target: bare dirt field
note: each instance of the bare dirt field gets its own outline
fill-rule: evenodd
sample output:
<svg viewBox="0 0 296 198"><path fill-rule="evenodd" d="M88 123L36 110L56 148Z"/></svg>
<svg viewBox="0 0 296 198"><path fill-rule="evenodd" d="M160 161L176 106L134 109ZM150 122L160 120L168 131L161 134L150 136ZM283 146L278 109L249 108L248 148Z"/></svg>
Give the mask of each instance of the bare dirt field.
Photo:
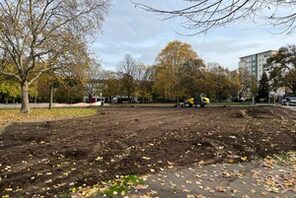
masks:
<svg viewBox="0 0 296 198"><path fill-rule="evenodd" d="M199 162L207 163L247 161L290 150L296 150L296 112L278 107L233 108L182 109L165 107L161 108L111 108L99 109L97 115L81 118L66 120L30 123L15 123L6 128L0 136L0 196L8 195L12 197L38 197L42 195L46 197L52 197L68 189L72 186L91 185L103 180L112 179L117 175L138 174L144 174L170 166L184 166Z"/></svg>

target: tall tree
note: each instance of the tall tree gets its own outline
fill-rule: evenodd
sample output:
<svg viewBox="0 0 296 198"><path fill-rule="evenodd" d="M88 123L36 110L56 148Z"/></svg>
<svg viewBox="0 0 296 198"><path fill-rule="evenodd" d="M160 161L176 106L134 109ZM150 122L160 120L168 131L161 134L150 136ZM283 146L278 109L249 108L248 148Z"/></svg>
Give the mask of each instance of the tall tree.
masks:
<svg viewBox="0 0 296 198"><path fill-rule="evenodd" d="M291 45L287 47L283 47L279 49L278 53L268 59L266 64L265 67L267 71L269 71L270 76L269 76L272 88L275 90L281 87L286 87L290 89L294 96L296 96L296 47L295 45Z"/></svg>
<svg viewBox="0 0 296 198"><path fill-rule="evenodd" d="M126 54L122 60L120 62L118 66L118 70L120 75L121 75L121 79L124 92L128 97L129 102L130 101L132 96L133 96L136 88L136 78L139 74L139 65L136 61L130 54Z"/></svg>
<svg viewBox="0 0 296 198"><path fill-rule="evenodd" d="M215 66L215 67L209 69L210 75L210 79L207 80L212 84L213 84L212 90L215 95L215 97L220 103L222 100L223 99L227 99L230 95L231 94L230 92L232 84L229 70L224 68L221 66Z"/></svg>
<svg viewBox="0 0 296 198"><path fill-rule="evenodd" d="M64 77L61 81L62 84L55 90L55 101L60 102L72 103L77 102L81 102L83 98L85 95L85 83L80 79L76 77L72 76L66 76L68 77Z"/></svg>
<svg viewBox="0 0 296 198"><path fill-rule="evenodd" d="M52 104L54 100L54 92L61 92L57 89L64 89L64 97L62 91L59 95L59 101L64 102L66 101L66 96L67 90L76 88L73 86L68 86L69 78L71 81L76 80L78 84L84 85L85 87L88 79L88 74L89 68L91 64L91 60L89 56L87 47L85 42L79 39L73 39L67 43L71 49L64 54L60 56L58 61L54 63L56 64L55 69L50 70L44 73L40 78L36 80L38 86L38 90L42 99L49 102L49 109L52 109ZM81 89L79 86L79 92L86 89L85 88ZM73 95L77 93L73 91Z"/></svg>
<svg viewBox="0 0 296 198"><path fill-rule="evenodd" d="M232 99L236 99L239 100L239 90L240 92L242 85L241 87L240 79L240 75L238 70L233 70L235 71L231 71L230 74L231 81L230 94L232 98Z"/></svg>
<svg viewBox="0 0 296 198"><path fill-rule="evenodd" d="M264 100L268 101L270 89L269 83L269 79L266 73L267 72L264 72L261 78L259 83L258 94L259 99L266 99Z"/></svg>
<svg viewBox="0 0 296 198"><path fill-rule="evenodd" d="M91 60L89 56L87 46L85 42L78 37L70 39L72 40L68 42L69 50L67 50L67 53L61 54L57 61L53 63L56 64L54 68L44 73L47 77L49 88L50 97L49 98L49 109L51 109L54 98L54 94L57 89L64 89L64 96L62 91L60 95L59 94L60 102L64 102L68 99L65 96L68 90L72 89L73 94L73 95L79 92L73 92L73 89L78 85L85 86L88 78L88 71L91 64ZM71 82L76 82L76 85L72 85L68 83L69 78ZM78 86L80 94L82 90L86 90L79 87ZM68 96L71 97L71 95Z"/></svg>
<svg viewBox="0 0 296 198"><path fill-rule="evenodd" d="M137 0L134 0L136 6L153 13L161 14L166 19L179 18L183 21L182 25L192 31L193 29L193 34L197 34L202 32L206 32L218 26L223 26L227 24L246 19L256 20L258 18L259 23L263 21L280 28L283 32L291 32L295 30L296 13L294 8L296 5L296 1L287 1L253 0L238 0L234 1L230 0L183 0L185 2L183 7L174 7L173 5L166 9L167 8L160 9L147 4L137 3ZM173 4L176 4L175 0Z"/></svg>
<svg viewBox="0 0 296 198"><path fill-rule="evenodd" d="M141 102L145 102L152 98L153 94L153 77L154 67L149 66L142 64L140 64L139 71L139 75L137 81L138 81L137 86L138 86L137 91L138 89L138 95L141 100Z"/></svg>
<svg viewBox="0 0 296 198"><path fill-rule="evenodd" d="M102 77L102 71L101 64L96 61L97 60L92 60L90 63L87 74L87 94L90 102L92 97L98 94L101 90L100 83L101 85Z"/></svg>
<svg viewBox="0 0 296 198"><path fill-rule="evenodd" d="M103 71L103 77L104 81L103 86L103 95L108 97L109 102L111 102L113 96L119 95L121 90L120 89L121 83L119 77L117 73L105 71L104 73Z"/></svg>
<svg viewBox="0 0 296 198"><path fill-rule="evenodd" d="M158 55L155 62L156 62L155 73L154 77L155 82L154 87L155 91L159 93L163 98L169 99L173 99L178 98L182 95L181 92L182 92L180 80L180 71L182 66L190 61L198 60L198 55L194 52L192 48L189 44L178 41L174 41L167 44L167 45Z"/></svg>
<svg viewBox="0 0 296 198"><path fill-rule="evenodd" d="M21 87L22 104L21 111L25 113L29 112L29 96L28 94L29 86L35 81L44 73L57 67L63 64L57 64L61 55L72 49L68 44L74 38L80 37L100 28L109 4L107 0L19 0L0 0L0 60L2 60L0 64L0 73L7 76L14 78L18 81ZM7 62L13 62L13 65L7 64Z"/></svg>
<svg viewBox="0 0 296 198"><path fill-rule="evenodd" d="M180 75L179 73L180 79L181 88L183 91L183 96L186 97L193 96L191 97L196 97L203 92L204 92L204 83L206 80L205 73L205 69L206 67L202 59L197 58L193 60L188 60L186 63L181 66L180 71Z"/></svg>
<svg viewBox="0 0 296 198"><path fill-rule="evenodd" d="M257 80L255 76L251 74L251 72L246 68L239 68L239 69L240 86L241 88L239 92L239 99L246 98L248 98L256 96L258 91Z"/></svg>

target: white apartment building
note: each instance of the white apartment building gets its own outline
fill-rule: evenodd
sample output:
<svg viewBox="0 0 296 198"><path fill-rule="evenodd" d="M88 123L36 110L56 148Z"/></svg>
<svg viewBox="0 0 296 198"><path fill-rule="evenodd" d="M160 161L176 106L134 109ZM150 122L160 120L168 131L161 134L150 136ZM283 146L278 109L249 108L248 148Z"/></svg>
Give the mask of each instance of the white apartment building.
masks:
<svg viewBox="0 0 296 198"><path fill-rule="evenodd" d="M259 53L250 55L242 57L240 57L239 67L242 68L246 68L255 76L259 82L261 78L264 71L264 67L263 69L264 64L266 64L266 60L274 54L278 53L277 52L276 50L268 50L270 51L266 51Z"/></svg>

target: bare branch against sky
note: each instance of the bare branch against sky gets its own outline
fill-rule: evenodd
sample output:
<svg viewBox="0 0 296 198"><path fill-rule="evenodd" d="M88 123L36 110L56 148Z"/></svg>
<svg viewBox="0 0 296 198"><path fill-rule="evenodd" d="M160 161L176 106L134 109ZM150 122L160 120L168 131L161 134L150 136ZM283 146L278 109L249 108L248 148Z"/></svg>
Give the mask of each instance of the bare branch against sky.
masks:
<svg viewBox="0 0 296 198"><path fill-rule="evenodd" d="M160 14L164 19L181 18L185 27L194 32L192 36L200 33L204 33L218 26L223 26L229 23L237 22L245 19L249 19L270 24L276 27L280 27L281 32L289 33L294 31L296 27L295 21L296 19L296 11L292 8L296 6L296 1L292 0L290 1L282 0L284 1L272 0L190 0L192 1L184 0L187 6L174 9L166 8L159 8L134 0L133 2L135 6L152 13Z"/></svg>

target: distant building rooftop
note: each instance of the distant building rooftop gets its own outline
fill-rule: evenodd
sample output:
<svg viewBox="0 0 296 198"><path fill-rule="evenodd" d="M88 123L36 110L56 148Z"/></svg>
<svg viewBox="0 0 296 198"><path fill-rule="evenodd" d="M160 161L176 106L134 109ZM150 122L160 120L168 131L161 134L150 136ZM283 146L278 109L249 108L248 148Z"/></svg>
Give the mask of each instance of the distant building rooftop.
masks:
<svg viewBox="0 0 296 198"><path fill-rule="evenodd" d="M245 56L240 57L240 59L249 57L253 55L255 55L264 54L270 52L278 52L278 50L269 50L265 51L257 53L252 54Z"/></svg>

